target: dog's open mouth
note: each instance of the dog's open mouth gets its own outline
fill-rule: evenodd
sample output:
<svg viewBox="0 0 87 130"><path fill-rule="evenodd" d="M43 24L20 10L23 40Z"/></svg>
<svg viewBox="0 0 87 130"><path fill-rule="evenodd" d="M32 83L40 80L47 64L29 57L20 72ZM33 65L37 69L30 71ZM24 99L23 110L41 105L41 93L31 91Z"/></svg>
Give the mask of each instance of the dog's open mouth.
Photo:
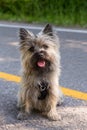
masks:
<svg viewBox="0 0 87 130"><path fill-rule="evenodd" d="M46 65L46 61L44 59L42 60L43 59L37 61L37 66L41 68L44 68Z"/></svg>

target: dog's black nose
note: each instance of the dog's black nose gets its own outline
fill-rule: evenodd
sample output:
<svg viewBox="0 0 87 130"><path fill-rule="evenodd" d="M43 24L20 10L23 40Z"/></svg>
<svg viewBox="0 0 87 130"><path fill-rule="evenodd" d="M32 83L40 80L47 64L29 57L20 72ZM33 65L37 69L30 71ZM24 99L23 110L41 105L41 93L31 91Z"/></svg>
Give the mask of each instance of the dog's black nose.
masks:
<svg viewBox="0 0 87 130"><path fill-rule="evenodd" d="M35 52L34 55L36 59L39 58L40 58L44 59L46 54L45 53L45 52L41 50L42 51Z"/></svg>
<svg viewBox="0 0 87 130"><path fill-rule="evenodd" d="M43 57L45 53L44 51L40 51L39 53L41 57L42 56Z"/></svg>

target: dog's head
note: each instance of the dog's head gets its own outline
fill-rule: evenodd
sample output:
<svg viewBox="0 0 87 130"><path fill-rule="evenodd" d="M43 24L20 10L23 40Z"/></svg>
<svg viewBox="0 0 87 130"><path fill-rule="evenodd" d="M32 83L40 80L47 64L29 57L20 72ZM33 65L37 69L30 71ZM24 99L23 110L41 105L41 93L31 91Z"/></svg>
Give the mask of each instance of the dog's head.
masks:
<svg viewBox="0 0 87 130"><path fill-rule="evenodd" d="M20 48L22 59L22 63L24 67L24 69L28 69L27 70L32 68L32 69L41 73L41 72L45 72L54 70L55 69L55 65L56 65L60 57L59 56L59 50L58 52L59 46L59 42L58 38L56 34L53 30L51 26L52 25L47 24L43 30L39 33L36 35L35 35L31 32L26 30L26 29L21 28L20 31L19 35L20 37Z"/></svg>

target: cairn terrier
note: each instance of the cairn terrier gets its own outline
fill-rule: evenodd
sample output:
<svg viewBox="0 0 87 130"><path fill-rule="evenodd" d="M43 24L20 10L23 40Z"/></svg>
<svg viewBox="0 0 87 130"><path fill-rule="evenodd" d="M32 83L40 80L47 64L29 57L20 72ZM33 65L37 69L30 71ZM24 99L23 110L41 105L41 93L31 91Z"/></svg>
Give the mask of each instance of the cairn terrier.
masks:
<svg viewBox="0 0 87 130"><path fill-rule="evenodd" d="M26 30L26 29L21 28L19 33L20 39L20 44L19 42L21 56L22 72L21 83L21 87L18 95L18 106L20 109L20 111L17 117L19 119L25 119L30 113L32 109L36 109L40 111L44 115L48 117L48 118L52 120L56 120L60 119L60 117L57 112L57 108L56 107L59 102L59 105L62 101L62 93L59 86L60 66L60 59L59 44L59 40L56 33L50 24L47 24L43 30L39 33L36 35L35 35L31 32Z"/></svg>

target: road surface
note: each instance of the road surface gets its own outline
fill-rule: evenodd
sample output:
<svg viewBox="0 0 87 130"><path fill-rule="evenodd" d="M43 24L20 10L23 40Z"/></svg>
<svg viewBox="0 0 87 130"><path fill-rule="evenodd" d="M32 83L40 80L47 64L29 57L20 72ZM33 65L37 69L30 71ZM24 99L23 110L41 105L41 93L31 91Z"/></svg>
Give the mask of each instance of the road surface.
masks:
<svg viewBox="0 0 87 130"><path fill-rule="evenodd" d="M50 121L47 119L43 117L37 112L34 111L30 116L28 120L22 121L17 120L17 116L18 112L16 105L17 101L17 92L19 88L20 84L20 73L21 67L20 62L20 58L18 46L18 32L20 27L23 27L29 29L35 34L41 30L42 26L29 25L13 23L6 23L0 22L0 130L87 130L87 30L68 29L64 28L56 28L57 32L60 39L60 43L61 61L62 71L60 79L60 86L62 86L65 98L64 97L64 102L61 106L57 107L58 112L62 117L63 118L59 121Z"/></svg>

